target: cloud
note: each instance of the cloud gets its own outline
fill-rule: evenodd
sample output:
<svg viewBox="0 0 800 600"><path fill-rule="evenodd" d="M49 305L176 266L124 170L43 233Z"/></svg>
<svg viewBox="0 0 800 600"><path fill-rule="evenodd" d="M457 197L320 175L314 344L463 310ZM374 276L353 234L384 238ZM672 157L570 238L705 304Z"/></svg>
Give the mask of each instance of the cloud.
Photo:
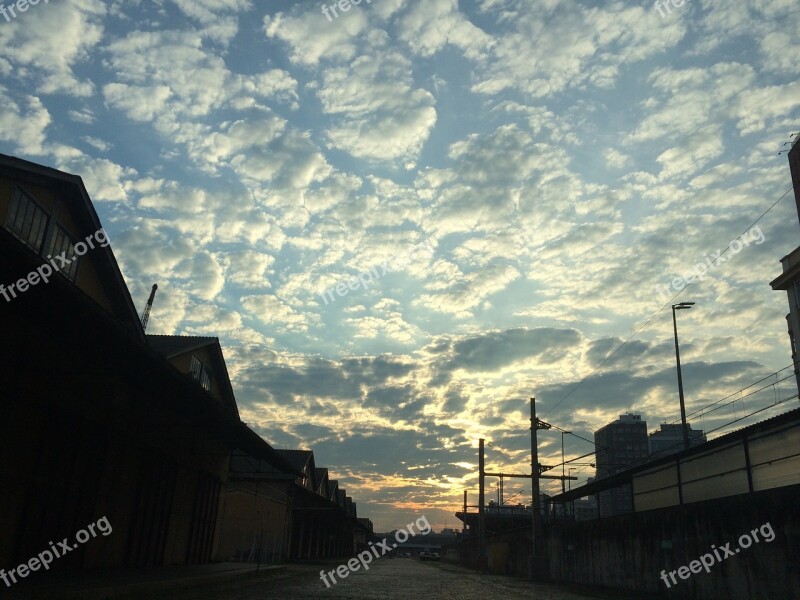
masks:
<svg viewBox="0 0 800 600"><path fill-rule="evenodd" d="M503 34L496 37L490 51L479 59L473 91L480 94L495 95L508 90L515 90L531 98L550 97L569 89L588 85L603 88L613 88L623 64L641 60L662 53L676 45L684 35L683 25L678 21L666 23L650 8L617 4L606 7L578 7L555 4L543 7L516 2L514 7L503 13Z"/></svg>
<svg viewBox="0 0 800 600"><path fill-rule="evenodd" d="M20 153L34 155L41 155L45 153L46 130L52 119L51 115L38 98L29 96L18 103L10 96L8 89L0 86L0 98L5 110L0 113L0 137L4 142L9 143L14 150Z"/></svg>
<svg viewBox="0 0 800 600"><path fill-rule="evenodd" d="M90 97L96 88L92 81L79 79L75 72L76 66L86 59L102 40L104 33L103 21L106 15L106 5L98 0L74 0L69 2L32 6L30 10L7 23L0 30L0 59L6 60L15 66L15 78L32 79L36 82L34 89L37 94L55 94L60 93L76 97Z"/></svg>
<svg viewBox="0 0 800 600"><path fill-rule="evenodd" d="M264 17L264 30L268 38L279 40L287 44L291 50L289 56L292 61L304 65L315 65L322 60L343 59L351 59L356 51L356 38L368 28L368 15L363 11L354 11L345 18L338 21L332 27L322 12L317 10L316 6L308 11L304 11L298 6L291 14L282 12Z"/></svg>
<svg viewBox="0 0 800 600"><path fill-rule="evenodd" d="M241 303L246 312L266 324L279 324L290 331L306 331L310 321L314 320L312 316L302 314L276 296L267 294L242 297Z"/></svg>
<svg viewBox="0 0 800 600"><path fill-rule="evenodd" d="M332 68L325 71L321 88L318 94L326 113L338 117L326 134L332 145L344 149L359 158L378 160L402 159L409 164L415 161L436 122L435 99L427 90L414 89L411 62L397 52L382 52L377 54L363 55L351 61L347 68Z"/></svg>
<svg viewBox="0 0 800 600"><path fill-rule="evenodd" d="M469 371L495 371L534 357L541 363L555 363L562 357L565 349L573 348L581 341L577 331L542 328L533 330L517 329L488 333L458 341L452 345L451 354L446 362L442 365L443 369L450 371L461 369Z"/></svg>
<svg viewBox="0 0 800 600"><path fill-rule="evenodd" d="M384 0L361 4L329 22L319 4L289 3L282 7L247 0L139 2L74 0L37 6L0 28L1 151L82 176L138 307L144 304L153 282L160 287L150 326L155 333L220 336L243 418L270 442L287 447L311 447L359 502L359 512L387 529L424 509L442 528L464 489L474 490L477 439L492 439L495 467L528 469L528 398L535 395L543 419L586 436L626 410L640 411L652 428L677 416L671 313L658 289L725 247L762 215L763 244L751 244L679 293L678 299L698 302L680 321L686 399L692 412L765 377L774 384L746 399L745 411L769 405L789 391L774 373L791 362L785 337L785 296L767 285L781 272L777 259L797 244L791 195L763 214L792 185L785 158L777 154L800 118L797 34L800 15L791 0L746 4L715 1L692 3L663 20L652 7L626 2L594 6L502 0ZM317 292L387 262L393 268L366 287L325 306ZM741 401L691 417L711 431L742 414ZM541 435L542 462L560 461L559 437ZM567 454L584 455L586 443L567 439ZM753 419L786 408L779 403Z"/></svg>

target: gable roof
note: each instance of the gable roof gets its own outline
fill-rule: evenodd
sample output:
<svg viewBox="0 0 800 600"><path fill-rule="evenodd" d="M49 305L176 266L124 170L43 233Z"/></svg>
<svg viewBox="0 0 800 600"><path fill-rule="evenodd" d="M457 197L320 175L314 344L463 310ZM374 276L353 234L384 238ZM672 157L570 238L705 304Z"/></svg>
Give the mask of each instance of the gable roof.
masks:
<svg viewBox="0 0 800 600"><path fill-rule="evenodd" d="M81 235L91 235L103 228L81 177L18 158L0 153L0 177L9 177L30 185L51 189L62 199L76 225L81 231ZM109 242L106 247L96 246L92 252L92 258L105 292L114 310L114 316L138 337L143 340L144 334L139 317Z"/></svg>
<svg viewBox="0 0 800 600"><path fill-rule="evenodd" d="M329 479L328 484L328 498L335 503L337 501L338 489L338 480L333 479Z"/></svg>
<svg viewBox="0 0 800 600"><path fill-rule="evenodd" d="M316 489L322 496L328 497L328 477L329 477L327 468L315 468L316 485Z"/></svg>
<svg viewBox="0 0 800 600"><path fill-rule="evenodd" d="M217 337L185 336L151 335L147 334L146 339L151 348L168 360L202 349L209 349L215 361L214 372L224 404L238 415L238 408L222 350Z"/></svg>
<svg viewBox="0 0 800 600"><path fill-rule="evenodd" d="M313 451L309 450L276 449L276 452L285 459L297 470L302 472L305 471L309 463L313 458ZM312 476L315 473L311 472Z"/></svg>
<svg viewBox="0 0 800 600"><path fill-rule="evenodd" d="M308 488L315 491L317 490L316 471L314 461L313 451L309 450L298 450L276 449L276 453L287 461L294 469L303 473L308 476L309 481L307 483Z"/></svg>
<svg viewBox="0 0 800 600"><path fill-rule="evenodd" d="M266 475L274 475L289 474L293 477L302 474L294 470L292 466L274 451L272 447L265 441L259 438L258 443L261 457L255 457L252 452L236 449L232 452L229 470L232 475L246 474L251 475L259 474ZM248 432L255 434L248 427Z"/></svg>
<svg viewBox="0 0 800 600"><path fill-rule="evenodd" d="M218 343L218 338L214 337L188 336L155 335L147 334L147 340L151 347L168 359Z"/></svg>

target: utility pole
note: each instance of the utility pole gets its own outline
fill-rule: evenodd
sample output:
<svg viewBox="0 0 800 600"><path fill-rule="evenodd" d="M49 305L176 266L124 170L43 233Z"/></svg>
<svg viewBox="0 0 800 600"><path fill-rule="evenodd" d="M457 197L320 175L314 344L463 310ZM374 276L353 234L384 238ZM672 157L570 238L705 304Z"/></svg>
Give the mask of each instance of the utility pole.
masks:
<svg viewBox="0 0 800 600"><path fill-rule="evenodd" d="M566 493L565 492L565 483L566 479L565 474L565 462L564 439L564 435L573 433L571 431L567 431L561 430L561 441L562 467L561 490L562 494ZM562 502L562 516L566 517L566 505Z"/></svg>
<svg viewBox="0 0 800 600"><path fill-rule="evenodd" d="M467 490L464 490L463 509L464 518L462 528L462 535L466 530L466 525L467 503Z"/></svg>
<svg viewBox="0 0 800 600"><path fill-rule="evenodd" d="M562 468L561 493L564 494L565 492L565 460L564 441L564 437L565 431L561 431L561 443L562 465L561 463Z"/></svg>
<svg viewBox="0 0 800 600"><path fill-rule="evenodd" d="M479 503L478 526L478 572L484 573L485 545L485 513L484 506L485 502L484 493L484 474L485 470L484 455L484 440L482 437L479 441Z"/></svg>
<svg viewBox="0 0 800 600"><path fill-rule="evenodd" d="M531 579L535 579L536 573L537 557L537 536L541 534L541 523L539 489L539 468L537 438L538 420L536 416L535 402L535 398L530 398L531 428L531 471L532 493L532 550L531 573Z"/></svg>

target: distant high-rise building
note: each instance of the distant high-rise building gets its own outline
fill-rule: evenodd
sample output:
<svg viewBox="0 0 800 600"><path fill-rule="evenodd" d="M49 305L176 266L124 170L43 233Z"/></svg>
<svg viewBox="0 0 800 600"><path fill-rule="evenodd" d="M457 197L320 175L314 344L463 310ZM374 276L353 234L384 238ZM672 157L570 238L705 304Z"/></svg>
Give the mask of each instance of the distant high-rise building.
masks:
<svg viewBox="0 0 800 600"><path fill-rule="evenodd" d="M608 424L594 433L596 449L596 471L597 479L608 477L646 460L649 455L649 448L646 422L642 420L640 415L628 413L620 416L618 420ZM629 485L605 491L599 493L600 517L627 513L633 511L632 493Z"/></svg>
<svg viewBox="0 0 800 600"><path fill-rule="evenodd" d="M649 435L649 452L652 457L658 457L665 456L677 453L684 449L683 433L681 424L660 424L660 430ZM687 423L689 438L689 448L694 447L702 444L706 442L706 436L702 430L692 429L690 424Z"/></svg>
<svg viewBox="0 0 800 600"><path fill-rule="evenodd" d="M781 259L783 273L769 284L775 290L783 290L787 292L789 304L789 312L786 316L792 356L797 385L800 393L800 357L798 353L798 343L800 343L800 246ZM798 215L800 219L800 134L798 134L788 155Z"/></svg>

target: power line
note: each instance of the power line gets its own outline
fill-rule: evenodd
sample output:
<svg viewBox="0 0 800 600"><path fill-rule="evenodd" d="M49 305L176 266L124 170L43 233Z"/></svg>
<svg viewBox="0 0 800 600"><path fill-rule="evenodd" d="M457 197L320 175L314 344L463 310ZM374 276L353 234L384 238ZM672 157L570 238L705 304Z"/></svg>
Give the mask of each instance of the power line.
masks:
<svg viewBox="0 0 800 600"><path fill-rule="evenodd" d="M733 396L740 393L793 366L789 365L776 372L766 376L749 385L691 413L686 417L692 416ZM702 414L705 415L725 407L766 389L793 377L794 372L786 377L745 395L735 399L731 402ZM605 446L597 443L572 432L563 429L555 425L551 425L551 428L574 436L593 444L596 449L609 449ZM593 452L566 461L562 464L567 464L597 453ZM660 431L656 428L652 433ZM563 463L559 463L555 466L559 466ZM671 423L676 424L677 420Z"/></svg>
<svg viewBox="0 0 800 600"><path fill-rule="evenodd" d="M770 403L769 405L756 410L744 416L725 423L712 430L705 432L707 436L715 432L730 426L731 425L746 419L754 415L784 403L790 400L798 397L798 393L778 401ZM587 454L564 461L563 464L565 465L596 454L596 452L592 452ZM683 445L683 441L678 441L663 451L668 451ZM561 466L561 461L553 466ZM766 386L760 390L765 389L770 386ZM786 378L787 379L791 378L793 374ZM586 467L584 465L580 470ZM764 380L762 378L759 382Z"/></svg>
<svg viewBox="0 0 800 600"><path fill-rule="evenodd" d="M715 408L706 412L704 412L702 416L704 416L711 413L749 397L759 392L769 388L777 384L787 380L795 377L794 373L789 375L768 385L735 399L725 404L718 406Z"/></svg>
<svg viewBox="0 0 800 600"><path fill-rule="evenodd" d="M575 432L565 430L555 425L551 425L552 428L557 430L563 433L571 435L592 444L596 447L607 449L607 447L601 444L598 444L594 441L574 433Z"/></svg>
<svg viewBox="0 0 800 600"><path fill-rule="evenodd" d="M734 419L725 423L714 429L705 432L708 442L708 436L713 433L730 426L731 425L746 419L754 415L784 403L794 398L798 397L798 393L778 401L773 402L766 406L756 410L742 417ZM676 448L683 448L683 441L680 440L675 442L672 446L669 446L659 452L659 456L665 456L672 452L669 452Z"/></svg>
<svg viewBox="0 0 800 600"><path fill-rule="evenodd" d="M692 412L687 417L693 416L728 399L749 389L795 365L791 364L786 366L775 372L763 377L756 381L726 396ZM556 463L554 467L566 465L591 456L596 456L597 449L606 449L608 448L580 435L555 425L550 424L551 428L557 431L571 435L594 445L595 451L590 452L573 458ZM793 371L790 375L751 392L705 413L701 416L709 414L778 384L794 377ZM772 407L779 405L799 395L795 395L780 401L771 404L745 416L726 423L712 430L705 432L706 436ZM501 440L504 442L511 441L523 436L528 436L530 432L526 432ZM672 446L667 448L666 452L683 445L683 441L678 441ZM582 466L575 473L581 472L587 466ZM656 429L648 433L654 433L660 431ZM673 425L679 421L673 421Z"/></svg>
<svg viewBox="0 0 800 600"><path fill-rule="evenodd" d="M785 367L741 389L723 398L701 408L696 410L688 415L687 418L703 411L704 410L748 389L785 370L794 366L793 364ZM754 392L760 391L781 382L794 376L794 372L792 374L781 380L777 380L769 385ZM737 400L750 396L752 393L736 399Z"/></svg>
<svg viewBox="0 0 800 600"><path fill-rule="evenodd" d="M768 375L720 399L697 409L692 412L687 414L687 420L691 417L699 414L702 417L719 409L715 409L707 412L702 412L707 409L720 403L772 377L777 375L783 371L795 365L791 364L784 367L775 372ZM735 398L734 400L723 405L720 408L727 406L770 387L774 386L793 377L794 373L785 377L746 395ZM680 422L680 419L674 419L673 421L664 423L671 424L676 424ZM659 430L653 430L654 433Z"/></svg>
<svg viewBox="0 0 800 600"><path fill-rule="evenodd" d="M762 412L780 404L784 403L795 398L798 398L798 394L794 394L790 396L774 403L770 405L757 410L751 413L740 418L734 420L708 432L709 434L719 430L732 424L739 422L748 418L758 413Z"/></svg>
<svg viewBox="0 0 800 600"><path fill-rule="evenodd" d="M562 398L551 408L549 409L548 414L556 409L586 382L590 378L594 375L614 356L625 346L638 335L640 331L649 325L667 306L671 306L674 300L682 294L698 277L702 275L722 257L730 250L730 243L722 253L721 253L699 273L693 276L682 289L677 291L664 305L654 312L648 320L634 331L631 335L610 354L588 375L582 379ZM794 189L791 187L768 208L748 227L742 233L742 235L751 229L757 224L782 200Z"/></svg>
<svg viewBox="0 0 800 600"><path fill-rule="evenodd" d="M797 393L754 411L742 417L735 419L705 433L708 435L747 419L755 415L796 398L800 397ZM678 441L673 446L666 449L666 453L675 448L684 446L682 441ZM582 457L578 457L564 462L564 465L587 456L591 456L592 453ZM582 466L574 471L575 476L576 475L588 467ZM657 456L652 456L646 457L650 460L668 455L669 454L664 454ZM634 465L630 464L629 467Z"/></svg>

